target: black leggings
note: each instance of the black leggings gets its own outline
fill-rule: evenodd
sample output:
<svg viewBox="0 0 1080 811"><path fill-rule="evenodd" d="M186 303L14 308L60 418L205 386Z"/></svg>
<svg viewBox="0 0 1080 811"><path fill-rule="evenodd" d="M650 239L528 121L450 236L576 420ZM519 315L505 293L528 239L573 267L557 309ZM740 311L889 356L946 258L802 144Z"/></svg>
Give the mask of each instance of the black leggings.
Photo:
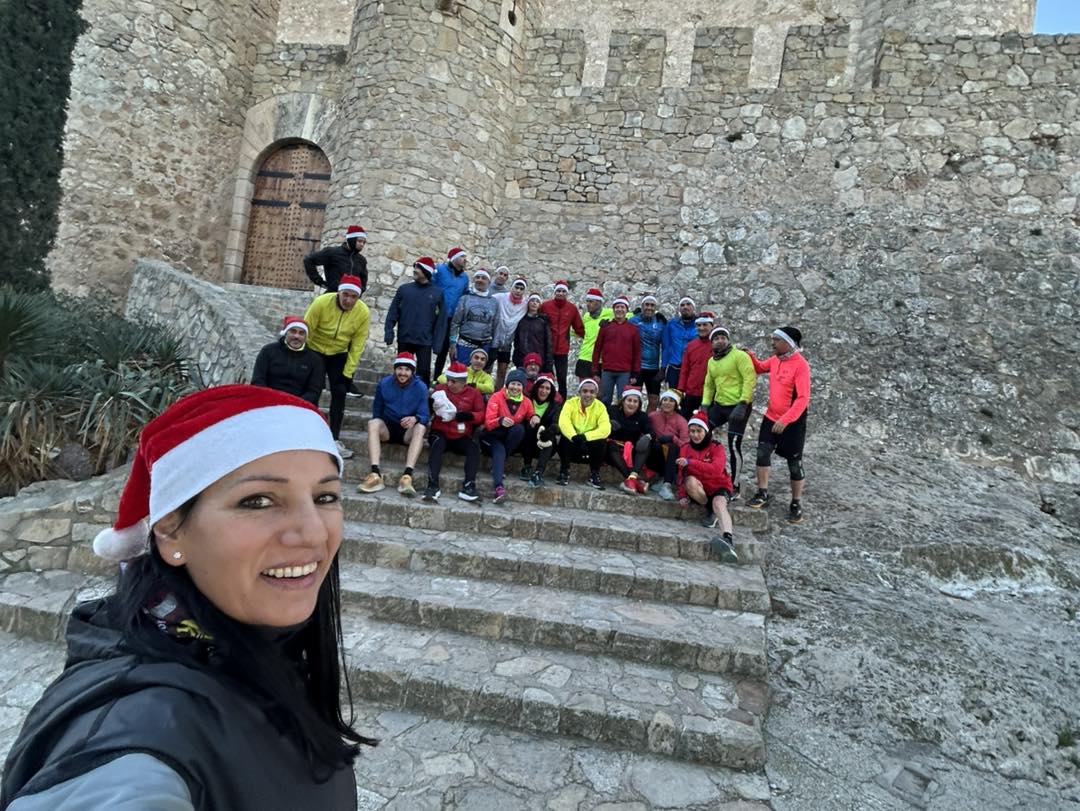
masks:
<svg viewBox="0 0 1080 811"><path fill-rule="evenodd" d="M652 438L648 435L642 435L634 445L632 457L633 468L628 467L623 457L623 442L617 441L607 441L607 463L617 469L625 479L632 472L640 475L649 454Z"/></svg>
<svg viewBox="0 0 1080 811"><path fill-rule="evenodd" d="M428 461L428 470L429 482L434 484L438 489L441 470L443 453L448 451L465 457L464 476L465 483L475 482L479 461L479 448L474 438L467 438L447 439L445 435L433 431L428 437L429 448Z"/></svg>
<svg viewBox="0 0 1080 811"><path fill-rule="evenodd" d="M415 354L417 365L416 374L430 389L431 383L431 359L432 349L430 346L398 342L398 352L409 352Z"/></svg>
<svg viewBox="0 0 1080 811"><path fill-rule="evenodd" d="M564 400L568 398L567 389L568 359L568 355L554 355L554 364L559 392Z"/></svg>
<svg viewBox="0 0 1080 811"><path fill-rule="evenodd" d="M654 440L651 444L646 463L650 469L657 471L663 471L664 481L671 485L675 484L677 476L677 467L676 463L679 456L679 447L672 442L666 445Z"/></svg>
<svg viewBox="0 0 1080 811"><path fill-rule="evenodd" d="M447 334L444 338L442 345L438 350L434 369L431 376L436 378L441 374L448 357L449 351L449 329L447 329ZM428 383L430 387L430 381L424 381Z"/></svg>
<svg viewBox="0 0 1080 811"><path fill-rule="evenodd" d="M582 452L575 447L575 443L563 436L557 444L560 461L560 472L568 472L572 463L588 463L591 473L599 473L605 454L606 439L600 439L585 443Z"/></svg>
<svg viewBox="0 0 1080 811"><path fill-rule="evenodd" d="M335 440L339 438L344 416L346 397L350 380L344 377L344 369L348 359L347 352L333 355L322 355L326 375L328 379L331 398L329 410L329 427Z"/></svg>

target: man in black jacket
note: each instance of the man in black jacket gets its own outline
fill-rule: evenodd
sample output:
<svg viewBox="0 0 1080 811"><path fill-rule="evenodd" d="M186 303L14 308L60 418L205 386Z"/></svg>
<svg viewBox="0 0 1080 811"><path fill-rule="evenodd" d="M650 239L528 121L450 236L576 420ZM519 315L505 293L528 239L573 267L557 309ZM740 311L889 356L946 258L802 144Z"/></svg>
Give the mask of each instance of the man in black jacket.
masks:
<svg viewBox="0 0 1080 811"><path fill-rule="evenodd" d="M307 275L316 286L325 288L327 292L336 292L342 275L352 275L360 278L363 291L367 291L368 283L367 261L362 252L366 244L366 233L363 228L357 225L351 225L347 230L345 241L342 245L328 247L305 256L303 260L304 269ZM321 265L325 276L320 276L318 270Z"/></svg>
<svg viewBox="0 0 1080 811"><path fill-rule="evenodd" d="M257 355L251 381L253 385L266 387L292 394L317 405L322 391L325 373L321 355L307 347L308 324L299 316L286 316L278 340L264 346Z"/></svg>
<svg viewBox="0 0 1080 811"><path fill-rule="evenodd" d="M415 356L417 365L416 374L430 389L432 348L441 345L448 326L448 319L443 311L443 290L430 282L436 270L434 260L429 257L420 257L413 265L413 282L401 285L397 290L385 317L384 336L387 346L393 345L395 326L397 327L397 352L408 352Z"/></svg>

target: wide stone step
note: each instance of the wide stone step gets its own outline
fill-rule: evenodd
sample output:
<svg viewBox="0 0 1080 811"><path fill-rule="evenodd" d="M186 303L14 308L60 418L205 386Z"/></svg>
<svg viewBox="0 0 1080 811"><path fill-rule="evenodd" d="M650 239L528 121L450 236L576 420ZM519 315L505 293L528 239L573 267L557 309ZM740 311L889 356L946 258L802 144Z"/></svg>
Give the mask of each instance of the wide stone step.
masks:
<svg viewBox="0 0 1080 811"><path fill-rule="evenodd" d="M413 529L404 535L397 526L350 522L346 524L342 558L378 567L408 570L428 574L540 586L648 600L695 605L766 614L771 609L769 596L760 567L734 567L703 561L690 561L616 550L561 544L535 540L509 540L499 537Z"/></svg>
<svg viewBox="0 0 1080 811"><path fill-rule="evenodd" d="M614 656L644 663L662 663L668 667L763 678L766 672L764 617L759 613L726 611L683 604L666 604L532 586L453 578L348 563L341 568L342 600L363 608L376 618L495 639L585 653Z"/></svg>
<svg viewBox="0 0 1080 811"><path fill-rule="evenodd" d="M612 549L691 560L709 560L709 543L717 532L700 526L694 521L679 521L671 518L651 517L512 501L528 486L511 488L510 501L496 506L490 500L466 503L445 491L441 501L434 504L401 496L392 487L371 495L345 491L343 501L346 518L353 521L387 524L392 526L497 536L509 539L528 539ZM766 542L739 527L733 536L740 564L761 563L767 555Z"/></svg>

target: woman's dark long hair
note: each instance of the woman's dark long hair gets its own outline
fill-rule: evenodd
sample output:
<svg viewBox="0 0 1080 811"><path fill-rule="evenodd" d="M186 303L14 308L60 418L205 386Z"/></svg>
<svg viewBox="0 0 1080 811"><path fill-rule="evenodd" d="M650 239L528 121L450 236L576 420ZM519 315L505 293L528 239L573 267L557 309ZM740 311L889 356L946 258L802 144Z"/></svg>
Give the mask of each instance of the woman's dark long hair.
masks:
<svg viewBox="0 0 1080 811"><path fill-rule="evenodd" d="M203 631L212 637L211 654L200 663L251 689L272 723L299 743L306 755L315 781L322 781L353 762L361 744L373 746L379 742L352 730L352 693L343 659L338 558L334 559L319 592L313 617L281 645L262 629L240 623L222 612L196 588L185 567L172 567L163 561L151 534L148 553L130 562L121 570L113 610L126 639L136 652L159 658L163 655L182 660L192 659L191 645L177 643L158 629L146 612L147 607L170 593ZM342 710L341 689L343 680L350 709L350 721L346 721ZM195 500L179 510L185 518Z"/></svg>

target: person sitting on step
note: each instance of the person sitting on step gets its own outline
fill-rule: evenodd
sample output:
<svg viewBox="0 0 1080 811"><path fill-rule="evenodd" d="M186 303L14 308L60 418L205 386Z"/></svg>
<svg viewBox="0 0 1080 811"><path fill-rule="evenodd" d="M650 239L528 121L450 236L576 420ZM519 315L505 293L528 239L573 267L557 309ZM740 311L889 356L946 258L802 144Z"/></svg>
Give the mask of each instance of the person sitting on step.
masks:
<svg viewBox="0 0 1080 811"><path fill-rule="evenodd" d="M475 387L467 385L467 367L459 362L452 362L444 376L448 382L436 386L433 395L433 409L428 436L429 455L428 462L428 484L423 494L424 501L437 501L441 494L440 481L443 454L448 451L465 457L463 484L458 493L458 499L471 502L477 501L476 480L480 454L474 431L482 424L485 412L484 398Z"/></svg>
<svg viewBox="0 0 1080 811"><path fill-rule="evenodd" d="M516 451L524 436L525 428L534 415L532 402L524 396L525 373L521 370L515 369L507 375L504 388L492 395L487 404L483 432L480 439L481 449L492 458L493 502L499 504L507 498L507 492L504 484L505 460Z"/></svg>
<svg viewBox="0 0 1080 811"><path fill-rule="evenodd" d="M722 560L733 562L734 552L732 522L727 506L732 490L725 452L721 444L713 440L707 414L698 410L688 422L689 442L681 450L677 463L678 469L678 492L679 504L686 508L691 501L704 506L706 512L701 524L709 528L719 525L722 535L713 541L712 551Z"/></svg>
<svg viewBox="0 0 1080 811"><path fill-rule="evenodd" d="M651 424L643 406L642 391L634 386L627 386L622 393L619 404L611 406L609 410L611 432L607 440L606 462L620 472L623 479L619 489L635 495L646 493L647 485L641 476L652 442Z"/></svg>
<svg viewBox="0 0 1080 811"><path fill-rule="evenodd" d="M533 386L541 374L542 366L540 354L535 353L531 353L523 357L523 361L519 367L524 371L526 378L524 393L526 397L531 396L531 391Z"/></svg>
<svg viewBox="0 0 1080 811"><path fill-rule="evenodd" d="M561 399L557 391L555 378L548 374L541 374L533 384L530 396L535 414L528 424L520 448L523 461L520 478L534 488L543 486L545 468L555 451L555 444L558 439L558 418L561 407Z"/></svg>
<svg viewBox="0 0 1080 811"><path fill-rule="evenodd" d="M608 411L598 399L599 387L597 381L591 378L585 378L578 384L578 395L569 399L561 410L558 422L560 436L558 444L560 467L557 483L562 486L568 485L570 476L570 465L575 462L588 463L590 470L589 485L599 490L605 489L601 479L600 470L604 460L606 440L612 431Z"/></svg>
<svg viewBox="0 0 1080 811"><path fill-rule="evenodd" d="M407 497L415 497L416 491L413 482L413 472L423 446L427 425L429 421L428 388L416 375L416 358L411 352L399 352L393 363L393 373L383 378L376 388L372 418L368 423L368 447L372 470L357 489L364 493L373 493L385 489L380 468L381 443L387 442L407 446L405 469L398 482L398 492Z"/></svg>
<svg viewBox="0 0 1080 811"><path fill-rule="evenodd" d="M688 425L686 420L679 412L680 396L676 389L668 389L660 394L658 409L650 413L649 417L653 439L646 463L649 468L656 471L663 471L663 482L656 492L664 501L676 501L675 486L678 469L676 463L681 450L689 441Z"/></svg>
<svg viewBox="0 0 1080 811"><path fill-rule="evenodd" d="M307 346L309 328L302 318L295 316L285 316L279 339L262 347L257 356L251 378L252 385L270 388L297 396L317 406L323 389L325 373L322 356Z"/></svg>

